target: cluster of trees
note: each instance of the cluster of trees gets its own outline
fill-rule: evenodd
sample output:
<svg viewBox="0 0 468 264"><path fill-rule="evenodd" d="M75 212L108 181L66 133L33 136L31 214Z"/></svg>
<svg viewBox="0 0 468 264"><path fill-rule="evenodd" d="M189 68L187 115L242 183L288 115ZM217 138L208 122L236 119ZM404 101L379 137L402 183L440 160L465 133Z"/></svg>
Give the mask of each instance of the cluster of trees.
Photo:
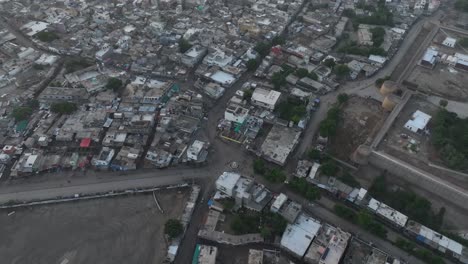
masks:
<svg viewBox="0 0 468 264"><path fill-rule="evenodd" d="M277 214L270 212L255 213L251 212L247 213L242 211L235 215L234 214L234 218L230 225L230 227L234 233L234 234L239 235L255 233L260 233L266 239L271 239L277 235L281 235L284 231L287 225L287 221L281 216Z"/></svg>
<svg viewBox="0 0 468 264"><path fill-rule="evenodd" d="M26 120L30 117L33 111L33 108L29 106L18 106L20 107L15 107L12 112L11 115L17 122L21 121Z"/></svg>
<svg viewBox="0 0 468 264"><path fill-rule="evenodd" d="M303 68L299 68L294 72L294 76L295 75L300 78L308 77L314 80L318 80L318 75L314 72L309 72L307 69Z"/></svg>
<svg viewBox="0 0 468 264"><path fill-rule="evenodd" d="M278 183L283 182L286 180L286 176L285 172L279 169L275 168L271 169L267 168L266 164L265 163L262 159L255 159L253 163L253 169L255 173L261 175L267 180L270 182L274 183Z"/></svg>
<svg viewBox="0 0 468 264"><path fill-rule="evenodd" d="M59 39L59 36L54 32L49 32L43 31L36 34L35 37L41 41L46 42L51 42L57 39Z"/></svg>
<svg viewBox="0 0 468 264"><path fill-rule="evenodd" d="M333 67L333 72L339 79L344 78L349 75L350 71L350 68L345 64L338 64Z"/></svg>
<svg viewBox="0 0 468 264"><path fill-rule="evenodd" d="M454 112L449 112L445 109L440 109L433 119L433 125L434 127L432 133L431 141L438 151L442 159L450 168L464 170L468 168L468 139L467 135L468 127L468 119L461 119Z"/></svg>
<svg viewBox="0 0 468 264"><path fill-rule="evenodd" d="M73 58L75 59L70 59L65 62L65 65L66 73L69 73L77 71L91 66L92 64L92 63L83 58Z"/></svg>
<svg viewBox="0 0 468 264"><path fill-rule="evenodd" d="M178 43L179 47L179 51L182 53L184 53L189 50L192 46L192 44L187 40L183 38L180 38Z"/></svg>
<svg viewBox="0 0 468 264"><path fill-rule="evenodd" d="M374 219L374 218L371 214L364 210L357 212L349 208L339 204L334 205L334 212L339 216L349 221L362 227L366 230L382 238L386 238L387 231L385 227Z"/></svg>
<svg viewBox="0 0 468 264"><path fill-rule="evenodd" d="M458 10L460 10L464 12L468 12L468 0L457 0L455 3L455 8Z"/></svg>
<svg viewBox="0 0 468 264"><path fill-rule="evenodd" d="M332 159L329 159L327 160L321 164L320 169L321 173L322 173L328 176L336 176L339 171L339 167L336 164Z"/></svg>
<svg viewBox="0 0 468 264"><path fill-rule="evenodd" d="M333 69L336 64L334 59L330 58L327 59L322 62L323 65Z"/></svg>
<svg viewBox="0 0 468 264"><path fill-rule="evenodd" d="M373 11L370 15L355 16L352 18L352 22L355 27L360 24L382 25L389 26L394 26L393 17L393 15L389 9L383 4L384 5L378 5L376 9L375 7Z"/></svg>
<svg viewBox="0 0 468 264"><path fill-rule="evenodd" d="M76 111L77 109L77 108L76 104L68 102L58 102L60 103L56 103L52 104L50 110L55 113L64 114L70 114Z"/></svg>
<svg viewBox="0 0 468 264"><path fill-rule="evenodd" d="M315 200L320 199L321 195L320 190L316 187L311 184L304 178L294 178L293 180L289 182L288 186L293 190L298 193L302 196L311 201Z"/></svg>
<svg viewBox="0 0 468 264"><path fill-rule="evenodd" d="M426 199L417 195L412 192L404 190L390 190L386 187L390 185L386 181L385 176L381 175L375 179L372 185L369 189L369 194L376 199L385 203L391 207L405 214L409 217L433 229L438 230L442 225L445 208L442 207L437 214L434 214L431 209L431 203Z"/></svg>
<svg viewBox="0 0 468 264"><path fill-rule="evenodd" d="M414 243L401 238L397 238L395 245L400 248L412 255L413 255L419 258L427 263L436 264L444 264L444 262L442 258L433 254L433 253L426 249L421 249L417 247Z"/></svg>
<svg viewBox="0 0 468 264"><path fill-rule="evenodd" d="M110 78L109 78L106 84L106 89L109 89L114 91L115 92L116 92L121 88L123 84L122 80L121 80L117 78L112 77Z"/></svg>
<svg viewBox="0 0 468 264"><path fill-rule="evenodd" d="M271 43L265 42L258 42L254 48L254 49L262 58L268 55L270 52L272 46Z"/></svg>
<svg viewBox="0 0 468 264"><path fill-rule="evenodd" d="M256 59L251 59L247 61L246 66L248 71L255 71L259 65L259 61Z"/></svg>
<svg viewBox="0 0 468 264"><path fill-rule="evenodd" d="M463 47L468 48L468 38L463 38L459 39L458 43ZM467 0L467 4L468 2L468 0Z"/></svg>
<svg viewBox="0 0 468 264"><path fill-rule="evenodd" d="M325 119L321 122L319 127L320 135L324 137L334 136L336 133L337 128L340 117L340 108L336 105L334 106L328 110L326 119Z"/></svg>
<svg viewBox="0 0 468 264"><path fill-rule="evenodd" d="M360 46L354 41L348 41L348 42L341 46L337 51L343 53L357 55L364 56L366 57L370 55L375 55L386 56L387 54L384 49L374 46L370 47L366 46Z"/></svg>
<svg viewBox="0 0 468 264"><path fill-rule="evenodd" d="M181 222L179 220L175 219L170 219L165 223L164 230L165 234L167 234L171 239L175 238L179 236L183 233L183 226Z"/></svg>
<svg viewBox="0 0 468 264"><path fill-rule="evenodd" d="M384 28L380 27L375 27L369 30L372 34L372 39L374 48L375 47L380 47L384 41L384 38L386 33Z"/></svg>
<svg viewBox="0 0 468 264"><path fill-rule="evenodd" d="M277 90L279 89L287 83L286 78L288 75L295 72L294 68L291 67L285 64L284 64L280 67L282 67L282 70L273 74L272 77L271 81L275 89Z"/></svg>
<svg viewBox="0 0 468 264"><path fill-rule="evenodd" d="M305 102L303 102L299 100L291 98L286 99L288 100L283 101L279 104L278 105L275 110L278 113L280 118L297 123L298 123L303 116L307 113L306 105Z"/></svg>

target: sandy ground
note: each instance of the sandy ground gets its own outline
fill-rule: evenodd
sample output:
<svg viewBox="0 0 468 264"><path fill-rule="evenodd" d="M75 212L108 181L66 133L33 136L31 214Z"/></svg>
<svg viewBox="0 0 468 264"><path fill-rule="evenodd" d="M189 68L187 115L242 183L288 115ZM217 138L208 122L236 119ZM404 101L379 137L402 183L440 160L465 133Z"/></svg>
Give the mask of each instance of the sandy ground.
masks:
<svg viewBox="0 0 468 264"><path fill-rule="evenodd" d="M343 160L348 161L350 156L358 146L366 142L366 140L378 131L384 121L386 116L381 107L380 102L370 99L366 99L356 96L349 99L342 109L342 114L341 119L336 136L332 139L330 149L334 156Z"/></svg>
<svg viewBox="0 0 468 264"><path fill-rule="evenodd" d="M0 255L3 263L19 264L26 263L48 264L61 263L162 263L166 255L166 244L163 232L165 221L170 218L177 218L182 214L189 192L187 188L180 191L164 191L156 194L165 213L161 214L156 205L151 194L96 200L19 209L11 216L6 215L11 211L0 211Z"/></svg>

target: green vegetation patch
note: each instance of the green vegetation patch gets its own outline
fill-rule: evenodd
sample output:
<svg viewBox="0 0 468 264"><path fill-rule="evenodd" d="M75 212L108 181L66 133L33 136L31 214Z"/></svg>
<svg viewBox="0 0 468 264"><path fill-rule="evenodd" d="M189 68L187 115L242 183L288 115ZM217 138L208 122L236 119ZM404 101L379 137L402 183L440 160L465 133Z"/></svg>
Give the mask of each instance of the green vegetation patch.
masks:
<svg viewBox="0 0 468 264"><path fill-rule="evenodd" d="M291 181L290 181L288 185L290 189L291 189L307 199L311 201L315 200L320 199L321 196L320 191L317 187L309 183L306 179L302 178L295 178Z"/></svg>
<svg viewBox="0 0 468 264"><path fill-rule="evenodd" d="M304 117L307 112L306 106L306 102L301 101L297 99L289 98L286 100L281 102L276 108L276 112L278 113L280 118L297 123Z"/></svg>
<svg viewBox="0 0 468 264"><path fill-rule="evenodd" d="M51 42L60 38L59 37L55 32L49 32L43 31L36 34L35 37L41 41L46 42Z"/></svg>
<svg viewBox="0 0 468 264"><path fill-rule="evenodd" d="M455 113L446 111L445 109L440 109L432 120L433 124L431 139L432 143L438 151L441 158L448 167L455 169L464 170L468 169L468 118L464 119L459 118Z"/></svg>

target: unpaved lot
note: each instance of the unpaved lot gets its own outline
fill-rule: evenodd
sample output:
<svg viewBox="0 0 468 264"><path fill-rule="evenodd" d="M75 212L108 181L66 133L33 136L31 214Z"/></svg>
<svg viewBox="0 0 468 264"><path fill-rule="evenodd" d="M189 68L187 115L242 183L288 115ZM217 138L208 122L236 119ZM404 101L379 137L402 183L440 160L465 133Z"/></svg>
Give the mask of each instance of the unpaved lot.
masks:
<svg viewBox="0 0 468 264"><path fill-rule="evenodd" d="M0 211L0 249L1 263L18 264L93 263L108 264L125 263L163 263L166 256L166 243L164 237L164 224L168 218L178 218L182 213L189 194L189 189L157 192L157 197L165 213L160 213L151 194L140 195L103 199L17 209L13 215L8 216L9 211L4 210Z"/></svg>
<svg viewBox="0 0 468 264"><path fill-rule="evenodd" d="M355 96L350 98L342 108L340 123L335 137L332 138L330 149L331 153L338 158L347 161L351 155L359 145L363 144L379 130L387 115L382 110L380 102L370 99Z"/></svg>

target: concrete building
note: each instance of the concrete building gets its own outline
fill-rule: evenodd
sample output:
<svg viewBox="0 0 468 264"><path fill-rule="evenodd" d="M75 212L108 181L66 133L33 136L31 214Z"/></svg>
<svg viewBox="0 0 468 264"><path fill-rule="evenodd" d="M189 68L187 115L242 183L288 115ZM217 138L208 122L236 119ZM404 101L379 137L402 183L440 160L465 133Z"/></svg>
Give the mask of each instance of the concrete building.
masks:
<svg viewBox="0 0 468 264"><path fill-rule="evenodd" d="M91 164L96 167L103 167L101 168L107 167L109 166L111 161L114 156L115 152L115 150L108 147L103 147L100 153L92 159Z"/></svg>
<svg viewBox="0 0 468 264"><path fill-rule="evenodd" d="M299 215L302 209L302 205L289 199L288 198L285 194L282 193L276 197L273 203L270 208L271 213L272 212L277 213L290 223L294 223L297 218Z"/></svg>
<svg viewBox="0 0 468 264"><path fill-rule="evenodd" d="M442 45L446 46L447 47L454 48L456 44L457 40L454 38L450 37L446 37L444 41L443 40Z"/></svg>
<svg viewBox="0 0 468 264"><path fill-rule="evenodd" d="M294 149L298 143L302 131L292 128L290 128L278 125L274 125L267 136L261 147L261 156L267 160L282 166L285 164L287 159L289 155Z"/></svg>
<svg viewBox="0 0 468 264"><path fill-rule="evenodd" d="M224 88L220 85L219 84L210 82L211 83L209 83L203 87L203 91L210 97L216 100L220 98L224 93L225 92L225 88Z"/></svg>
<svg viewBox="0 0 468 264"><path fill-rule="evenodd" d="M406 122L404 126L407 129L413 132L418 133L424 131L431 118L431 116L425 113L418 110L412 115L411 119Z"/></svg>
<svg viewBox="0 0 468 264"><path fill-rule="evenodd" d="M302 258L306 253L313 240L318 233L321 227L321 225L319 221L315 219L304 214L301 214L298 218L294 224L288 224L285 231L282 236L280 244L281 248L289 252L298 258Z"/></svg>
<svg viewBox="0 0 468 264"><path fill-rule="evenodd" d="M385 204L372 198L371 199L367 206L370 210L390 223L396 226L401 228L405 227L407 220L408 222L408 217L405 215L392 208Z"/></svg>
<svg viewBox="0 0 468 264"><path fill-rule="evenodd" d="M41 93L37 99L42 103L68 102L72 102L75 103L80 104L88 100L89 96L86 90L82 88L73 88L51 87L46 87Z"/></svg>
<svg viewBox="0 0 468 264"><path fill-rule="evenodd" d="M429 47L424 54L422 59L420 63L421 66L428 67L432 69L435 65L437 61L436 59L438 55L438 51L431 47Z"/></svg>
<svg viewBox="0 0 468 264"><path fill-rule="evenodd" d="M217 247L197 244L195 250L193 259L192 264L216 264L216 259L218 252L218 251Z"/></svg>
<svg viewBox="0 0 468 264"><path fill-rule="evenodd" d="M276 105L279 100L281 96L281 93L277 91L261 88L256 88L253 93L251 99L251 103L254 105L265 108L269 110L274 110Z"/></svg>
<svg viewBox="0 0 468 264"><path fill-rule="evenodd" d="M232 103L226 107L226 109L224 115L224 119L233 122L240 124L243 124L249 116L249 110L239 105Z"/></svg>
<svg viewBox="0 0 468 264"><path fill-rule="evenodd" d="M216 184L216 189L225 194L231 197L233 197L235 193L235 188L237 183L241 177L241 175L237 173L229 172L225 172L217 179Z"/></svg>
<svg viewBox="0 0 468 264"><path fill-rule="evenodd" d="M249 249L249 253L248 264L263 264L264 259L263 252L262 250Z"/></svg>
<svg viewBox="0 0 468 264"><path fill-rule="evenodd" d="M199 45L194 45L182 55L181 60L182 64L183 64L188 67L193 67L197 64L204 58L207 53L207 49L206 48Z"/></svg>
<svg viewBox="0 0 468 264"><path fill-rule="evenodd" d="M222 68L225 67L231 63L234 59L234 57L219 49L215 49L215 51L209 54L203 59L203 63L209 66L217 66Z"/></svg>
<svg viewBox="0 0 468 264"><path fill-rule="evenodd" d="M236 208L244 207L244 208L259 212L263 210L273 197L270 191L264 186L260 184L255 183L251 178L242 177L240 174L232 172L225 172L216 180L216 189L220 192L227 195L235 200Z"/></svg>
<svg viewBox="0 0 468 264"><path fill-rule="evenodd" d="M308 250L304 258L306 263L315 264L338 264L343 257L349 241L351 237L351 234L343 231L341 229L331 226L325 223L317 236Z"/></svg>
<svg viewBox="0 0 468 264"><path fill-rule="evenodd" d="M208 154L207 148L207 144L204 142L197 140L195 140L190 146L187 151L187 157L188 161L197 162L205 162Z"/></svg>

